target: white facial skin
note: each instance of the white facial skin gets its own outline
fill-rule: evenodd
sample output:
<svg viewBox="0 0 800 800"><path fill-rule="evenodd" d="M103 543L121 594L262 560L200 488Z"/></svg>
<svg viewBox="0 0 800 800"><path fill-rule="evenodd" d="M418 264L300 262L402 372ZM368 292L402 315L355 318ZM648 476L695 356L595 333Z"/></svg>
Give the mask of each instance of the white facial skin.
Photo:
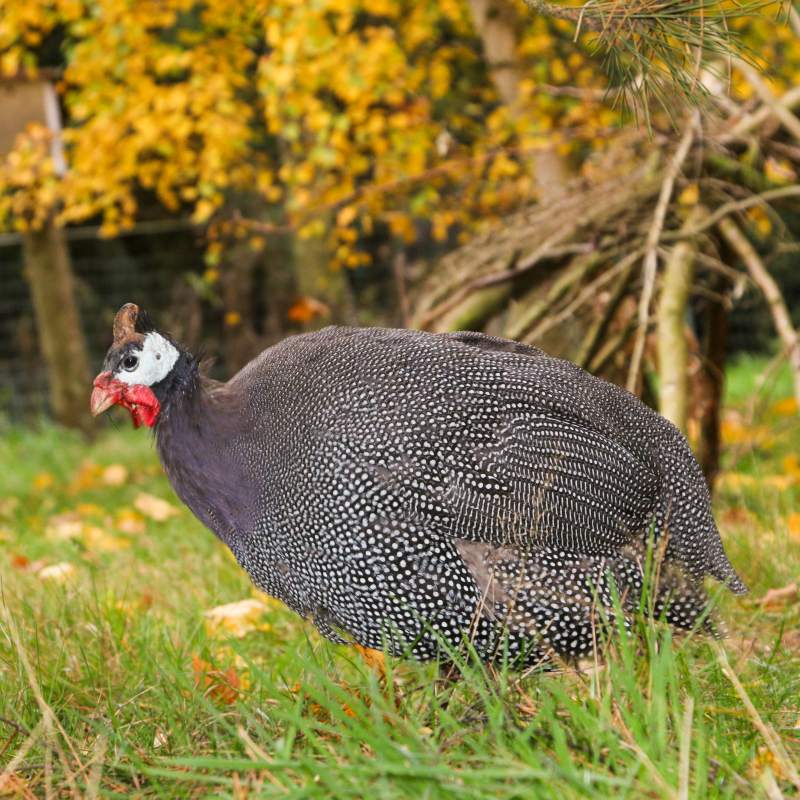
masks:
<svg viewBox="0 0 800 800"><path fill-rule="evenodd" d="M145 335L141 350L134 349L124 358L115 376L119 380L130 385L140 385L151 386L163 380L168 374L178 359L180 352L166 339L155 331ZM135 365L126 366L132 359L136 359Z"/></svg>

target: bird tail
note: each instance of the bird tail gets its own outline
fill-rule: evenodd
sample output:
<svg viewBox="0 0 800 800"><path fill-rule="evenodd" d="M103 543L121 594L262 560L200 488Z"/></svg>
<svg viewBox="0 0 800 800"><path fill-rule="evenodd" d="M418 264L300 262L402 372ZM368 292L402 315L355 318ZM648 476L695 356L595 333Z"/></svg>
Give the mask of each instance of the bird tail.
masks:
<svg viewBox="0 0 800 800"><path fill-rule="evenodd" d="M492 600L491 614L513 640L535 644L536 653L549 652L564 658L582 658L590 655L607 633L621 623L627 628L638 611L643 610L677 628L688 629L699 627L707 633L716 634L717 629L709 612L709 600L700 580L693 578L677 561L648 559L646 545L641 542L612 557L590 556L556 549L540 548L494 563L492 571L493 586L488 587Z"/></svg>

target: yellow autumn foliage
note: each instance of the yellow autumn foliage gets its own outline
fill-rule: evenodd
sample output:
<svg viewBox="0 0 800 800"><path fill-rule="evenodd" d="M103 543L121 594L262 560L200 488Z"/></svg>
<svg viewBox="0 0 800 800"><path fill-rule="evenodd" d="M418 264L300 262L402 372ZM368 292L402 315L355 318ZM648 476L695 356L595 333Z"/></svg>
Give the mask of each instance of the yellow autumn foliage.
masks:
<svg viewBox="0 0 800 800"><path fill-rule="evenodd" d="M591 55L591 34L574 43L572 23L549 21L520 9L518 50L524 76L514 113L501 104L485 62L466 0L417 3L406 0L247 0L145 0L133 4L125 0L31 0L5 4L0 22L0 77L35 72L37 48L50 36L63 37L64 70L58 85L68 117L64 137L69 170L57 176L49 154L49 133L36 126L25 131L0 167L0 227L27 230L54 213L62 224L100 217L105 235L112 236L135 222L143 191L154 194L167 209L213 226L224 216L223 203L236 192L249 192L277 210L283 224L313 236L328 230L337 264L357 266L369 260L358 244L380 219L402 242L414 240L421 220L430 221L437 240L496 220L533 194L532 153L546 144L576 162L604 144L620 121L618 112L594 96L561 96L544 89L553 85L596 90L605 86L600 56ZM766 10L757 22L736 21L762 58L778 71L772 81L776 89L796 81L800 71L800 47L788 28ZM734 75L733 92L747 92L747 84Z"/></svg>

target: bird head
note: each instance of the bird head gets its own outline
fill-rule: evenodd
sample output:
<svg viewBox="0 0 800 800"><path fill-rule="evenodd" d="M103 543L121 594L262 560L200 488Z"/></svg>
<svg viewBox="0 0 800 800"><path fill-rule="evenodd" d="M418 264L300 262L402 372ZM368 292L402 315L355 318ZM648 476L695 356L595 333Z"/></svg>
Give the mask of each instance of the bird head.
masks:
<svg viewBox="0 0 800 800"><path fill-rule="evenodd" d="M165 389L183 353L175 343L154 329L145 313L135 304L127 303L117 312L113 325L113 342L107 353L101 373L95 378L90 403L91 413L96 416L114 405L120 405L130 412L135 428L143 424L152 428L158 420Z"/></svg>

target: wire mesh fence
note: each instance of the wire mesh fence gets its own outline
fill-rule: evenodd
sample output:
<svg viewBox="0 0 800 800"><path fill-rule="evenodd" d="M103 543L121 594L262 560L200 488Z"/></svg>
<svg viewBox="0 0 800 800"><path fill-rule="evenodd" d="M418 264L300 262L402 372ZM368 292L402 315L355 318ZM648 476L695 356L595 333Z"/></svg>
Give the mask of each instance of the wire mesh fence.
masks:
<svg viewBox="0 0 800 800"><path fill-rule="evenodd" d="M192 347L199 346L215 357L214 372L219 377L230 375L238 365L223 344L225 308L206 297L200 298L196 291L197 280L204 270L203 244L190 225L175 220L146 223L113 239L101 239L94 228L67 229L67 237L83 330L93 368L99 369L110 340L111 324L115 311L125 302L134 301L148 309L161 327ZM30 291L25 279L22 243L18 235L0 234L0 418L20 423L29 422L49 414L47 372L38 339ZM769 315L760 296L749 291L740 298L730 317L729 352L766 350L772 334ZM800 296L800 280L795 263L780 263L777 271L791 299ZM269 304L254 300L256 325L263 330L270 327L273 339L285 327L285 318L270 326L261 317L270 315ZM380 315L360 314L362 321L373 325ZM279 257L270 269L287 269L286 262ZM360 279L374 282L375 274Z"/></svg>

